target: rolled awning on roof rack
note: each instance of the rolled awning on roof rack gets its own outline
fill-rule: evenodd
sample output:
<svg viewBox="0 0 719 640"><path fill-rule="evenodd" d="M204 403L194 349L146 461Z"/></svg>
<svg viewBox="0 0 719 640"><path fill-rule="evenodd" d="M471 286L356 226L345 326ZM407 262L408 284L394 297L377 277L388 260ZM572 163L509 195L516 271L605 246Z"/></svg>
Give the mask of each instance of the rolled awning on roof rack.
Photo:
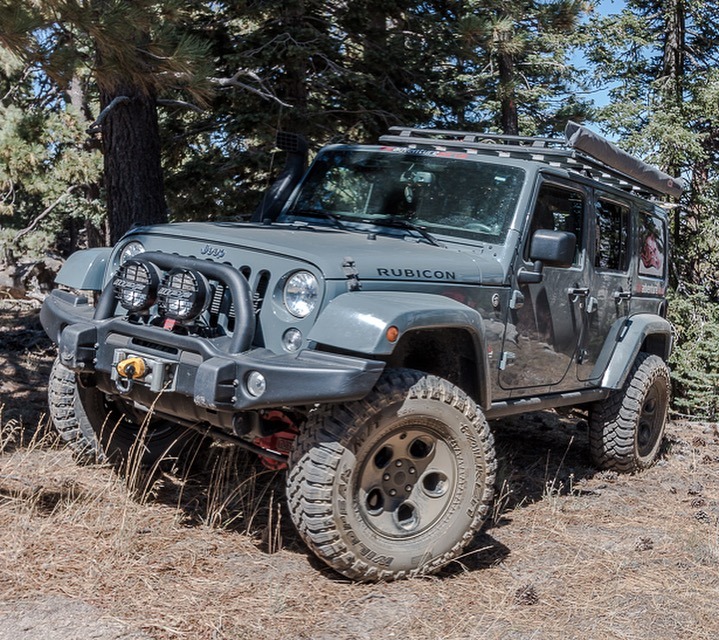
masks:
<svg viewBox="0 0 719 640"><path fill-rule="evenodd" d="M644 162L624 151L600 135L576 123L569 121L565 129L565 134L568 145L625 174L641 184L655 191L678 198L686 187L683 178L674 178L655 167Z"/></svg>

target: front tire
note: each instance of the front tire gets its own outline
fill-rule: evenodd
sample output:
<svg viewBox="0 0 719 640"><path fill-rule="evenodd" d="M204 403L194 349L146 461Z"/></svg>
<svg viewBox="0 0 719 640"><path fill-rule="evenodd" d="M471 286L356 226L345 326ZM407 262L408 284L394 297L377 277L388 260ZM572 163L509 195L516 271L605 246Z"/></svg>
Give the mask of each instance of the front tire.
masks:
<svg viewBox="0 0 719 640"><path fill-rule="evenodd" d="M312 414L297 439L290 460L287 491L291 516L301 536L318 557L343 575L356 580L391 579L432 572L456 557L484 522L493 498L496 464L493 440L484 416L471 399L444 379L410 370L388 370L365 399L342 405L334 405Z"/></svg>
<svg viewBox="0 0 719 640"><path fill-rule="evenodd" d="M151 418L141 425L134 421L95 387L80 384L75 373L66 367L56 358L51 371L48 389L49 408L53 426L63 440L73 451L79 462L112 462L119 465L136 462L145 467L154 466L164 459L174 459L197 437L196 433L169 421Z"/></svg>
<svg viewBox="0 0 719 640"><path fill-rule="evenodd" d="M652 465L659 451L664 432L670 397L670 375L667 365L660 357L642 352L638 356L622 389L614 392L605 400L593 405L590 411L590 453L593 464L599 468L624 472L632 472L645 469Z"/></svg>

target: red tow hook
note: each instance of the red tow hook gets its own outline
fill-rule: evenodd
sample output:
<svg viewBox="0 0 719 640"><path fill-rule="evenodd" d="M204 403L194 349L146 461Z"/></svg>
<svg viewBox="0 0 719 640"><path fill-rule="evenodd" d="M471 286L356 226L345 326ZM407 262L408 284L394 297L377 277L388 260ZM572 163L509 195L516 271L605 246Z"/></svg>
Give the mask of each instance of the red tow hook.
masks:
<svg viewBox="0 0 719 640"><path fill-rule="evenodd" d="M296 425L287 415L280 411L276 410L272 410L263 414L262 419L268 422L278 422L283 424L287 427L268 436L257 438L253 441L255 445L273 452L288 456L292 448L293 444L298 432ZM258 454L261 462L267 468L276 471L284 470L288 466L286 462L274 460Z"/></svg>

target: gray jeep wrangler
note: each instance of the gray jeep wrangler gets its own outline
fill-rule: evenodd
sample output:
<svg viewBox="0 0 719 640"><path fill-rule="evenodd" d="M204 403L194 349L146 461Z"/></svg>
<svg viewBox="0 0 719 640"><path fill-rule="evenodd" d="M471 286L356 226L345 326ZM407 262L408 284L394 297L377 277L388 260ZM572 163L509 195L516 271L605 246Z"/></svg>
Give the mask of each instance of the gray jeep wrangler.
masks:
<svg viewBox="0 0 719 640"><path fill-rule="evenodd" d="M56 281L72 290L55 290L44 303L40 319L59 349L49 385L50 410L57 431L78 452L98 459L125 460L134 454L145 465L175 454L199 431L253 450L273 468L286 468L288 510L303 540L322 560L347 577L362 580L388 579L434 571L458 555L486 519L494 493L496 463L493 439L487 420L542 409L583 405L589 410L590 455L597 467L631 473L651 465L661 444L670 392L668 361L673 330L665 318L668 252L667 214L658 201L681 193L681 183L634 158L581 126L569 123L565 140L395 128L375 146L337 145L322 149L306 172L307 144L300 138L281 134L280 145L288 154L287 166L249 222L181 223L131 229L115 247L77 252L66 262Z"/></svg>

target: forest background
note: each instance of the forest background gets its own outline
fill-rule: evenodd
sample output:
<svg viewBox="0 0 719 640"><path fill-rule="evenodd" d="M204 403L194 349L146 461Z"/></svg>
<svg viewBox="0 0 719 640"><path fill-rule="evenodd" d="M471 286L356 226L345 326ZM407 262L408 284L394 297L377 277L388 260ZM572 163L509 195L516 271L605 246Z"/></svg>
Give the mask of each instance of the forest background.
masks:
<svg viewBox="0 0 719 640"><path fill-rule="evenodd" d="M671 213L673 250L670 315L678 334L672 363L676 412L712 419L719 414L719 180L719 2L700 0L589 2L574 0L424 0L226 0L0 0L0 261L9 264L50 254L64 257L78 248L114 243L133 223L249 217L282 161L273 144L278 129L302 133L315 149L326 143L344 141L371 142L395 124L529 135L560 136L568 119L589 124L668 173L685 178L689 187Z"/></svg>

